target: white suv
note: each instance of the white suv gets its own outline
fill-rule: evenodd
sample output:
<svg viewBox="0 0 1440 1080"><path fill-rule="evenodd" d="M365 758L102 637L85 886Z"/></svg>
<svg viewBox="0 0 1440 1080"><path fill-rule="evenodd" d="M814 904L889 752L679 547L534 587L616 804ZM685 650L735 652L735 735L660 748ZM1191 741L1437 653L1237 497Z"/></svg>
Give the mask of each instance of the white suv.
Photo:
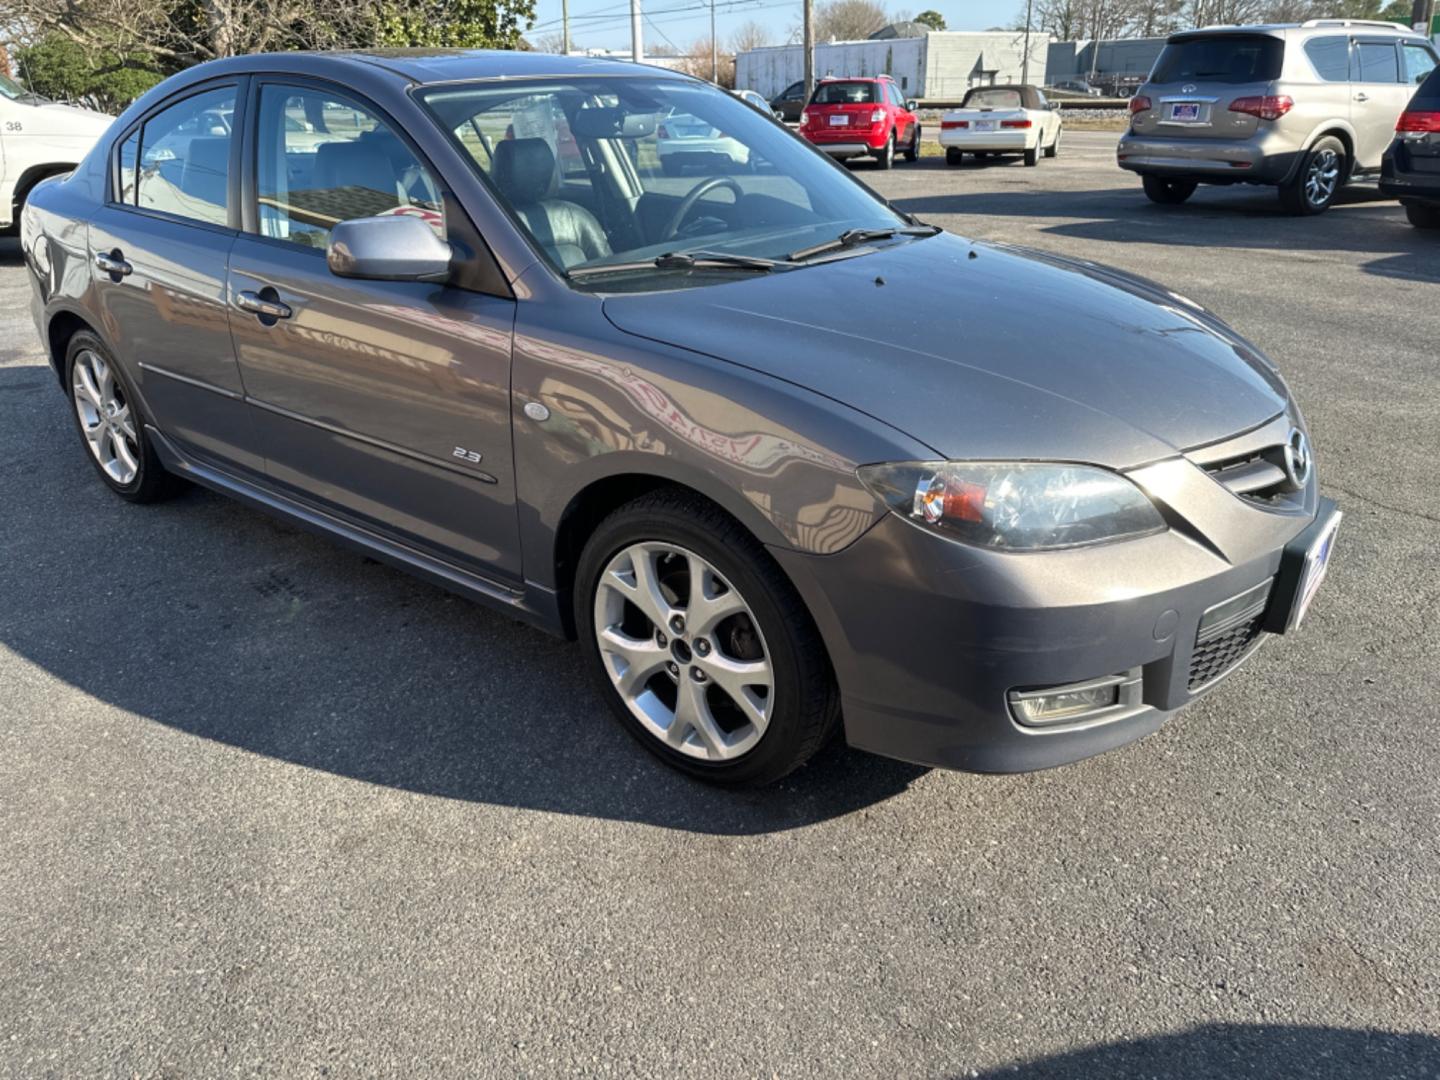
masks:
<svg viewBox="0 0 1440 1080"><path fill-rule="evenodd" d="M17 222L26 197L35 184L47 177L72 170L109 126L112 118L102 113L53 102L28 92L8 78L0 75L0 229L8 228Z"/></svg>

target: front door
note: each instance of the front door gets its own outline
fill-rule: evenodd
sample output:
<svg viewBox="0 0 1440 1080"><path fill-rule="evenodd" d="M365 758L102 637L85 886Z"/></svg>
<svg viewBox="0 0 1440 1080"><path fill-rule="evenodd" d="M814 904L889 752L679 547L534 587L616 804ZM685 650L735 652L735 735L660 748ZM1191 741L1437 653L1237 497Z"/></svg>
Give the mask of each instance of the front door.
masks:
<svg viewBox="0 0 1440 1080"><path fill-rule="evenodd" d="M272 479L350 520L449 560L474 566L491 576L519 581L520 569L508 398L514 302L441 284L348 280L330 274L325 255L330 226L342 220L385 214L416 214L446 235L445 213L436 176L370 105L324 86L266 82L255 97L255 231L241 234L232 250L228 285L234 343Z"/></svg>
<svg viewBox="0 0 1440 1080"><path fill-rule="evenodd" d="M210 85L147 116L121 139L114 165L114 188L89 225L90 268L101 313L103 333L134 381L152 421L170 437L208 457L262 471L229 332L225 279L227 258L236 237L238 186L230 183L232 151L239 148L231 135L243 81Z"/></svg>

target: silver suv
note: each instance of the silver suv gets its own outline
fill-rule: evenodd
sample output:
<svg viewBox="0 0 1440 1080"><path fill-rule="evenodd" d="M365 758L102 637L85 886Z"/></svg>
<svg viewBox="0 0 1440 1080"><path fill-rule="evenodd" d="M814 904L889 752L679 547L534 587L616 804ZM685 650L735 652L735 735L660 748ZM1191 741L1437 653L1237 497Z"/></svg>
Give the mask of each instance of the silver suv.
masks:
<svg viewBox="0 0 1440 1080"><path fill-rule="evenodd" d="M1148 80L1131 101L1131 128L1117 146L1118 165L1142 175L1146 195L1159 204L1180 204L1201 184L1249 183L1277 186L1284 207L1295 214L1317 214L1327 209L1345 183L1354 176L1377 173L1398 119L1414 89L1438 65L1434 48L1426 38L1389 22L1330 19L1295 25L1213 27L1171 35Z"/></svg>

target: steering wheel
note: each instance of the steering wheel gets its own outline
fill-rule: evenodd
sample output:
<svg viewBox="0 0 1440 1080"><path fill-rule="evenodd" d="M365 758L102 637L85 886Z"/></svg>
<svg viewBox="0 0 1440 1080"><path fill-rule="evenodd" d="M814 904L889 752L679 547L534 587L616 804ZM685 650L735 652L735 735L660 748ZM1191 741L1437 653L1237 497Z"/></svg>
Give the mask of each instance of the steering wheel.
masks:
<svg viewBox="0 0 1440 1080"><path fill-rule="evenodd" d="M732 191L737 202L744 196L744 191L735 180L727 176L713 176L701 180L686 194L662 233L661 240L671 240L677 237L681 225L700 199L709 192L718 188L727 187Z"/></svg>

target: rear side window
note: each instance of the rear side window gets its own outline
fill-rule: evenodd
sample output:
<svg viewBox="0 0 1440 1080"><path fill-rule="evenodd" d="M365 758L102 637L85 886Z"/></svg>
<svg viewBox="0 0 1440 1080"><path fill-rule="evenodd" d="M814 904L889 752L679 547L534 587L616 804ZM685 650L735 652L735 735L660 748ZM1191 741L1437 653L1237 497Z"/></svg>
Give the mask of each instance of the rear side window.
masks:
<svg viewBox="0 0 1440 1080"><path fill-rule="evenodd" d="M1413 108L1440 111L1440 69L1432 71L1416 93L1411 104Z"/></svg>
<svg viewBox="0 0 1440 1080"><path fill-rule="evenodd" d="M1284 44L1281 39L1261 35L1221 34L1210 37L1192 37L1167 43L1151 75L1151 82L1166 83L1189 81L1236 84L1271 81L1279 77L1282 65Z"/></svg>
<svg viewBox="0 0 1440 1080"><path fill-rule="evenodd" d="M816 88L812 104L872 104L880 102L879 86L872 82L827 82Z"/></svg>
<svg viewBox="0 0 1440 1080"><path fill-rule="evenodd" d="M1356 81L1367 83L1395 83L1400 81L1396 47L1390 43L1381 43L1359 42L1356 51L1359 70Z"/></svg>
<svg viewBox="0 0 1440 1080"><path fill-rule="evenodd" d="M115 188L113 197L120 202L131 205L135 203L136 168L139 146L140 132L137 128L123 142L119 148L116 161L117 175L115 179Z"/></svg>
<svg viewBox="0 0 1440 1080"><path fill-rule="evenodd" d="M202 222L227 225L231 136L236 90L232 85L193 95L151 116L143 125L140 140L136 206Z"/></svg>
<svg viewBox="0 0 1440 1080"><path fill-rule="evenodd" d="M1425 83L1437 65L1435 56L1429 49L1422 45L1405 42L1402 46L1402 57L1404 65L1404 82L1413 86Z"/></svg>
<svg viewBox="0 0 1440 1080"><path fill-rule="evenodd" d="M1304 50L1320 78L1325 81L1338 82L1349 82L1349 39L1344 36L1315 37L1305 43Z"/></svg>
<svg viewBox="0 0 1440 1080"><path fill-rule="evenodd" d="M988 108L1017 109L1022 107L1022 96L1019 91L1011 89L971 89L962 102L962 107L973 108Z"/></svg>

